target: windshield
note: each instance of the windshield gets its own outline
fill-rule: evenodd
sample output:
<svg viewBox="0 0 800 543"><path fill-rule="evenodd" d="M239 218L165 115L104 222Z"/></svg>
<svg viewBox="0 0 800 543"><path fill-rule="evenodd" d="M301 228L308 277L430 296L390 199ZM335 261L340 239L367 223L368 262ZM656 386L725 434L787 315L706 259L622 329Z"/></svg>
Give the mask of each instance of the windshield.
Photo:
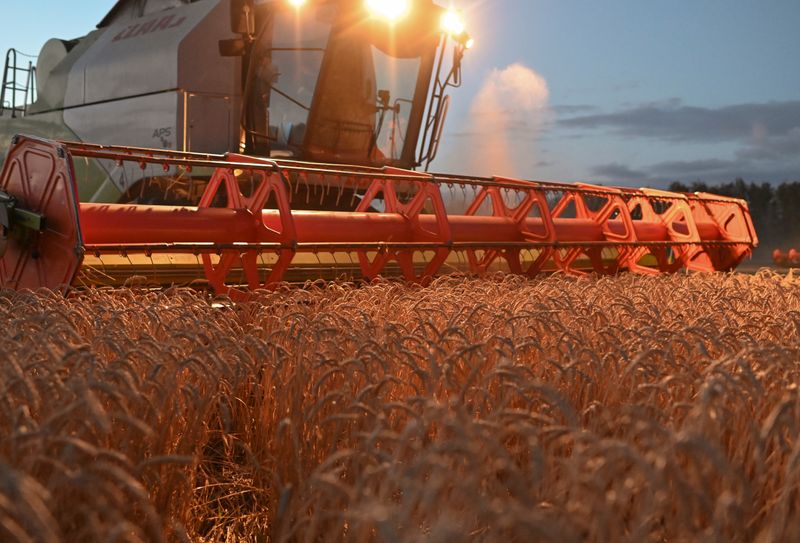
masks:
<svg viewBox="0 0 800 543"><path fill-rule="evenodd" d="M375 68L378 98L376 126L374 133L374 145L379 156L392 161L399 160L402 156L416 89L417 77L421 62L420 58L398 59L385 54L372 45L372 58Z"/></svg>
<svg viewBox="0 0 800 543"><path fill-rule="evenodd" d="M310 130L306 144L310 158L315 160L376 165L411 165L421 113L424 107L427 76L423 77L425 55L431 56L435 50L427 41L406 39L413 30L398 32L389 39L386 34L386 28L367 23L344 22L335 28L327 51L314 109L309 119ZM397 50L396 43L409 44L401 51Z"/></svg>
<svg viewBox="0 0 800 543"><path fill-rule="evenodd" d="M263 23L250 62L248 113L247 126L249 146L254 153L270 156L299 156L304 142L308 119L331 27L331 7L310 7L301 12L269 6L262 14Z"/></svg>
<svg viewBox="0 0 800 543"><path fill-rule="evenodd" d="M270 2L260 6L256 14L257 34L248 63L245 116L246 149L253 154L327 162L411 167L413 163L438 36L410 22L404 26L392 26L363 16L349 4L338 2L307 3L300 9L291 9L287 2Z"/></svg>

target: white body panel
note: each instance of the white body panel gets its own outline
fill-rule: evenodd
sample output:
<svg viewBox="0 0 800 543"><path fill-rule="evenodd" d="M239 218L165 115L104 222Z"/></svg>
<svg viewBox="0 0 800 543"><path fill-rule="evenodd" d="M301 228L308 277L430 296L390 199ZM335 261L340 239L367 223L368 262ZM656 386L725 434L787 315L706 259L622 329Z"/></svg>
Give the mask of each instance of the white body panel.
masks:
<svg viewBox="0 0 800 543"><path fill-rule="evenodd" d="M75 64L69 74L64 103L64 122L81 140L97 143L215 153L238 150L241 92L240 67L241 59L221 56L218 49L218 41L235 37L230 30L230 0L205 0L149 14L133 20L127 18L104 29L102 34ZM124 193L136 180L117 172L108 172L113 183Z"/></svg>
<svg viewBox="0 0 800 543"><path fill-rule="evenodd" d="M127 146L172 149L178 149L181 135L179 129L180 116L175 114L182 109L183 93L169 92L89 105L64 111L64 121L84 141ZM140 178L153 175L162 175L164 171L151 167L144 171L131 168L116 168L109 164L104 164L100 166L112 168L106 170L108 178L120 192L124 192Z"/></svg>
<svg viewBox="0 0 800 543"><path fill-rule="evenodd" d="M130 98L109 102L98 103L64 111L64 122L84 141L106 144L169 149L181 149L182 141L180 121L182 105L182 92L169 92Z"/></svg>
<svg viewBox="0 0 800 543"><path fill-rule="evenodd" d="M236 60L221 57L216 49L218 40L229 36L227 1L208 0L152 14L139 19L110 25L91 47L73 66L68 83L64 106L70 107L133 96L180 89L203 92L235 92L239 82L235 80ZM200 25L215 10L218 39L206 33L209 25ZM199 80L212 88L187 88L187 84L195 83ZM211 72L211 77L191 77L191 71ZM190 34L200 31L204 35L192 40ZM189 51L182 46L186 40L193 42Z"/></svg>

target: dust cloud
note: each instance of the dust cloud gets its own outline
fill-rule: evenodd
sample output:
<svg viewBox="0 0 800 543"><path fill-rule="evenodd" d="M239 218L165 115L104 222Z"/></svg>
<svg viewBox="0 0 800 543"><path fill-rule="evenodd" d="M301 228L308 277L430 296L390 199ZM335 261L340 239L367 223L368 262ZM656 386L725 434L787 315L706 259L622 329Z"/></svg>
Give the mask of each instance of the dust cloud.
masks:
<svg viewBox="0 0 800 543"><path fill-rule="evenodd" d="M471 106L469 124L464 128L468 135L465 139L464 157L472 174L529 177L535 173L529 170L535 161L535 141L548 114L549 89L546 80L532 69L518 62L502 69L493 69L486 77Z"/></svg>

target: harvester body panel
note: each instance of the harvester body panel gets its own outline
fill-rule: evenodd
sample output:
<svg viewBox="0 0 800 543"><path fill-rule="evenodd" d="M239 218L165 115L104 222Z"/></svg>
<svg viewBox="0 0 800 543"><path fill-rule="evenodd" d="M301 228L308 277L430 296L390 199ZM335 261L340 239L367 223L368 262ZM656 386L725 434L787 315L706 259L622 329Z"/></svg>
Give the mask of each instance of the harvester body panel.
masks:
<svg viewBox="0 0 800 543"><path fill-rule="evenodd" d="M124 20L108 27L75 64L66 90L64 118L66 123L82 140L156 148L210 152L233 149L238 137L238 119L234 111L239 99L238 75L240 59L219 56L216 43L229 35L226 4L206 1L187 5L178 9L154 13L133 21ZM117 180L123 192L129 188Z"/></svg>

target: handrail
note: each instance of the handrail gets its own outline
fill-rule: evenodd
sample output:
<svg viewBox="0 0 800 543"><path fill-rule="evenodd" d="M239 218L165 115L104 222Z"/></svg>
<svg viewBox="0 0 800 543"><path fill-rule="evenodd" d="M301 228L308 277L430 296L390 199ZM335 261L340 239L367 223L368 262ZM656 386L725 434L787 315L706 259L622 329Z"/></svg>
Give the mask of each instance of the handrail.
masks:
<svg viewBox="0 0 800 543"><path fill-rule="evenodd" d="M18 63L18 55L33 59L37 58L20 52L11 47L7 52L5 62L2 85L0 89L0 116L4 116L7 109L11 113L11 117L24 116L27 112L29 105L35 101L37 96L36 79L36 67L32 60L28 61L27 67L20 67ZM18 75L25 73L25 85L18 85ZM23 99L18 103L20 92Z"/></svg>

